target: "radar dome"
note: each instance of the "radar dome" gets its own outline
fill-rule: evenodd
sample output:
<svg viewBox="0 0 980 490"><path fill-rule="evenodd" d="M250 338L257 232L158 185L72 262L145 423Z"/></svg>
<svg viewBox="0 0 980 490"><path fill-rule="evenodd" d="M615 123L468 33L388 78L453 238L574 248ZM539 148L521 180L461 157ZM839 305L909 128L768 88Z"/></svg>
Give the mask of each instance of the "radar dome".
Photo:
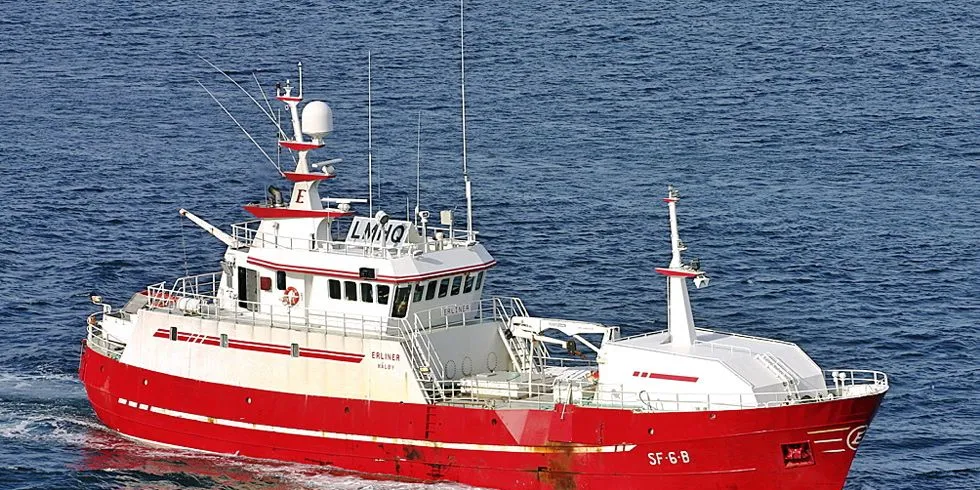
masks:
<svg viewBox="0 0 980 490"><path fill-rule="evenodd" d="M322 143L322 139L329 133L333 131L333 126L332 111L326 102L320 101L311 101L305 105L302 111L302 129L304 133L310 136L319 143Z"/></svg>

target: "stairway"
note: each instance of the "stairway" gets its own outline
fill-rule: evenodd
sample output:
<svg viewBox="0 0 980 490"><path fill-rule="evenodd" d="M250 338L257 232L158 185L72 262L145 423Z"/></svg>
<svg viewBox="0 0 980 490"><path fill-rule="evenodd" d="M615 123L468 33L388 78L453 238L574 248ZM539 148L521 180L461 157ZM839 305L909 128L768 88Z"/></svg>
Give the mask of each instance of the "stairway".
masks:
<svg viewBox="0 0 980 490"><path fill-rule="evenodd" d="M427 399L430 403L446 398L442 384L444 376L442 363L427 336L423 335L424 329L419 319L415 317L414 325L405 319L401 319L397 326L403 339L401 343L408 359Z"/></svg>
<svg viewBox="0 0 980 490"><path fill-rule="evenodd" d="M802 378L791 368L786 363L769 352L757 354L753 357L768 369L783 385L792 399L799 399L799 388Z"/></svg>

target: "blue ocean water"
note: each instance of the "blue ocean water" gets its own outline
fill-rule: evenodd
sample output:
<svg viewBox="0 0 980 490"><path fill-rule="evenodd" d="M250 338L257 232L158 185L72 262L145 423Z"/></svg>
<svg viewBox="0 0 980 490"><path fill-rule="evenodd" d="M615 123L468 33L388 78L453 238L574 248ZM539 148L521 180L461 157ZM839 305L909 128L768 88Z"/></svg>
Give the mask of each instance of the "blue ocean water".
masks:
<svg viewBox="0 0 980 490"><path fill-rule="evenodd" d="M652 270L668 261L666 210L660 201L669 182L682 189L681 234L714 279L710 287L692 293L697 320L704 326L798 342L823 366L875 369L890 373L893 387L860 449L846 489L980 489L980 279L980 4L966 0L932 1L803 2L756 0L740 3L618 1L602 4L562 1L479 0L466 5L468 146L478 229L500 264L490 279L490 293L522 296L533 314L619 323L629 332L664 328L663 282ZM182 206L222 225L248 218L240 205L263 197L266 185L279 182L272 167L196 83L206 84L270 151L275 132L246 98L199 59L201 55L226 68L248 88L294 76L294 62L304 62L306 95L330 101L338 130L329 139L329 156L343 157L339 178L320 188L331 197L367 194L367 52L372 52L374 158L379 200L394 215L415 199L416 123L421 116L422 201L429 210L463 208L459 128L458 3L397 1L330 5L313 2L77 2L7 2L0 10L0 196L0 488L258 488L401 489L415 486L324 473L312 467L214 457L141 447L102 431L75 376L90 291L117 305L149 283L216 268L222 244L176 215Z"/></svg>

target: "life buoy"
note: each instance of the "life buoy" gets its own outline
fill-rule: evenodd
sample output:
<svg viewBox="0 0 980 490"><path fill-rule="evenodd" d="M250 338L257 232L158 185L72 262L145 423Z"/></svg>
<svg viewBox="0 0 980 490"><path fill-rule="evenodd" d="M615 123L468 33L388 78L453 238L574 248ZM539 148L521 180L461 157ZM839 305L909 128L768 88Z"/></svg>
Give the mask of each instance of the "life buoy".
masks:
<svg viewBox="0 0 980 490"><path fill-rule="evenodd" d="M300 294L298 290L294 287L290 286L284 292L282 299L283 304L290 307L297 305L300 299Z"/></svg>

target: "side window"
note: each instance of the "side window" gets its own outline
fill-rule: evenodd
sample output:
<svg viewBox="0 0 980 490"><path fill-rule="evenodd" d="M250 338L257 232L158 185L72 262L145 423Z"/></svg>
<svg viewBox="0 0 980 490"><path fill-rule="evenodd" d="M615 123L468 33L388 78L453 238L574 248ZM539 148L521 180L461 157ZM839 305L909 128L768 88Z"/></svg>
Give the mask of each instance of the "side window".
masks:
<svg viewBox="0 0 980 490"><path fill-rule="evenodd" d="M467 293L471 292L473 288L474 276L467 274L464 281L463 293Z"/></svg>
<svg viewBox="0 0 980 490"><path fill-rule="evenodd" d="M441 298L445 297L448 294L450 278L445 278L440 281L439 286L439 292L438 297Z"/></svg>
<svg viewBox="0 0 980 490"><path fill-rule="evenodd" d="M387 304L389 300L390 286L386 285L377 285L377 300L378 304Z"/></svg>
<svg viewBox="0 0 980 490"><path fill-rule="evenodd" d="M361 283L360 287L361 291L361 300L364 302L373 303L373 284L369 283Z"/></svg>
<svg viewBox="0 0 980 490"><path fill-rule="evenodd" d="M392 317L399 318L403 318L407 315L408 303L412 290L411 284L396 287L393 309L392 307Z"/></svg>
<svg viewBox="0 0 980 490"><path fill-rule="evenodd" d="M276 286L278 290L282 291L286 289L286 271L276 271Z"/></svg>
<svg viewBox="0 0 980 490"><path fill-rule="evenodd" d="M462 276L457 276L452 279L451 291L450 294L454 296L459 294L462 280Z"/></svg>
<svg viewBox="0 0 980 490"><path fill-rule="evenodd" d="M413 300L413 302L418 302L422 301L425 288L424 284L420 282L415 285Z"/></svg>
<svg viewBox="0 0 980 490"><path fill-rule="evenodd" d="M329 279L329 297L332 299L341 299L341 284L339 280L333 279Z"/></svg>
<svg viewBox="0 0 980 490"><path fill-rule="evenodd" d="M427 287L425 299L428 300L432 300L435 296L437 284L437 281L434 280L429 282Z"/></svg>
<svg viewBox="0 0 980 490"><path fill-rule="evenodd" d="M352 281L345 281L344 284L345 300L357 301L357 283Z"/></svg>
<svg viewBox="0 0 980 490"><path fill-rule="evenodd" d="M476 290L480 290L483 284L484 276L484 271L481 271L478 275L476 281L475 288Z"/></svg>

